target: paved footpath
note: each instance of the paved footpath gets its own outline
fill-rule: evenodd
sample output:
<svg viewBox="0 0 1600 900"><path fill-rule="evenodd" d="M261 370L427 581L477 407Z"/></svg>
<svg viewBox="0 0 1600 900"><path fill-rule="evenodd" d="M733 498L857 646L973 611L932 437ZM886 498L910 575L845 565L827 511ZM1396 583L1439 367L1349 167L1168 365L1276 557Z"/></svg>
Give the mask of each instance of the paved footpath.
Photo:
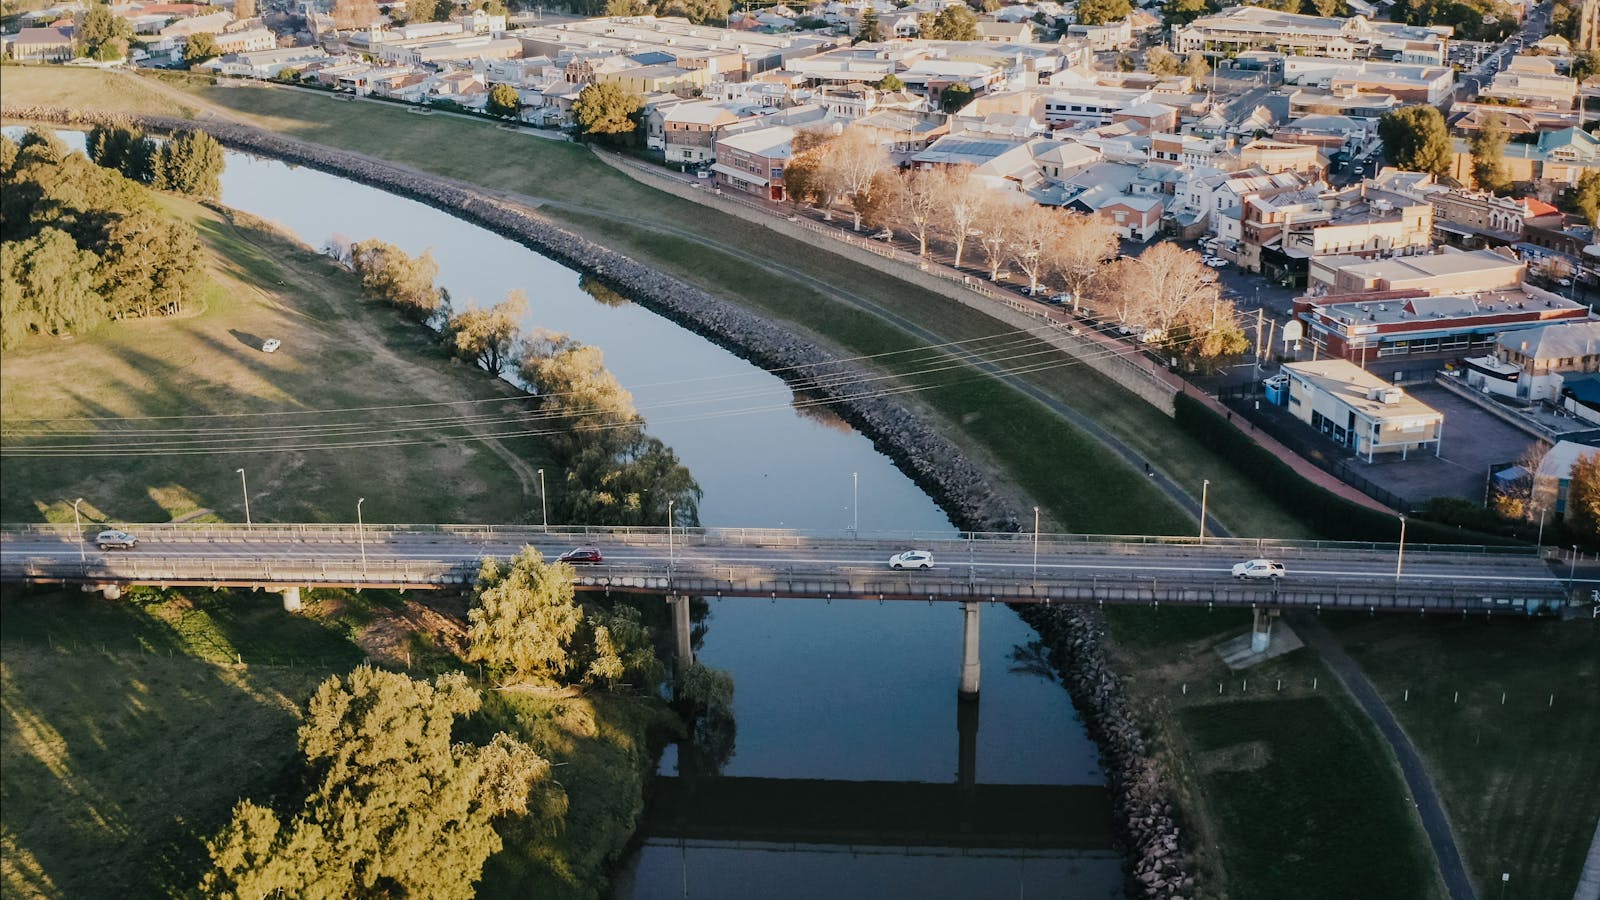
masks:
<svg viewBox="0 0 1600 900"><path fill-rule="evenodd" d="M1588 852L1587 858L1574 894L1574 900L1600 900L1600 822L1597 822L1595 834Z"/></svg>
<svg viewBox="0 0 1600 900"><path fill-rule="evenodd" d="M1371 683L1318 618L1308 615L1292 615L1290 619L1299 636L1312 646L1378 729L1394 753L1436 858L1440 872L1452 900L1475 900L1476 895L1459 853L1448 818L1421 758L1411 741Z"/></svg>

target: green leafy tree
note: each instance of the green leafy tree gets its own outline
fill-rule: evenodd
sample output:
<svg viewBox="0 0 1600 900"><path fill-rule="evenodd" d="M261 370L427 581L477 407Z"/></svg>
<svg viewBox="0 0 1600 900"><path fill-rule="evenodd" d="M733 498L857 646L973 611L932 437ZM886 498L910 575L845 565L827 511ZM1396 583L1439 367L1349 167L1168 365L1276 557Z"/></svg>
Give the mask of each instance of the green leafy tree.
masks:
<svg viewBox="0 0 1600 900"><path fill-rule="evenodd" d="M1583 173L1573 192L1572 205L1585 216L1592 227L1600 227L1600 171L1588 170Z"/></svg>
<svg viewBox="0 0 1600 900"><path fill-rule="evenodd" d="M948 113L958 112L974 100L974 95L969 86L964 83L958 82L945 87L941 96L941 104L944 111Z"/></svg>
<svg viewBox="0 0 1600 900"><path fill-rule="evenodd" d="M110 315L116 318L177 313L198 299L204 287L203 255L198 235L186 224L146 209L137 209L125 215L115 217L107 228L97 273L99 291L105 299Z"/></svg>
<svg viewBox="0 0 1600 900"><path fill-rule="evenodd" d="M15 170L20 152L19 144L4 135L0 135L0 183L9 183Z"/></svg>
<svg viewBox="0 0 1600 900"><path fill-rule="evenodd" d="M630 394L605 367L603 351L596 347L582 344L561 333L540 332L527 344L519 364L519 377L533 390L542 417L559 424L569 432L569 437L554 439L563 451L574 453L583 446L598 444L610 449L626 441L625 429L639 428L642 423Z"/></svg>
<svg viewBox="0 0 1600 900"><path fill-rule="evenodd" d="M1472 166L1473 176L1479 189L1502 195L1512 187L1504 165L1504 149L1507 142L1507 136L1501 118L1492 114L1468 140L1473 162Z"/></svg>
<svg viewBox="0 0 1600 900"><path fill-rule="evenodd" d="M646 15L651 14L652 10L651 6L643 0L605 0L604 15L610 17L625 17Z"/></svg>
<svg viewBox="0 0 1600 900"><path fill-rule="evenodd" d="M485 111L490 115L508 118L514 118L518 116L520 109L520 97L516 88L509 84L495 84L490 91Z"/></svg>
<svg viewBox="0 0 1600 900"><path fill-rule="evenodd" d="M427 322L443 308L445 294L434 284L439 268L429 250L414 258L394 245L375 239L355 243L351 248L351 264L361 279L364 292L369 296L394 306L416 321Z"/></svg>
<svg viewBox="0 0 1600 900"><path fill-rule="evenodd" d="M476 601L469 613L470 622L468 660L485 662L498 679L561 685L575 668L574 640L583 622L583 611L575 599L572 568L564 563L546 563L538 550L527 546L507 564L491 558L483 560L475 588Z"/></svg>
<svg viewBox="0 0 1600 900"><path fill-rule="evenodd" d="M550 765L528 746L501 732L486 745L451 742L454 723L479 709L481 697L460 672L441 676L432 683L364 666L343 677L328 678L310 701L298 739L310 793L285 817L248 799L236 806L231 822L207 843L212 866L199 887L203 896L242 900L269 897L333 898L422 897L462 900L473 897L485 861L502 846L494 821L514 815L565 815L565 797L549 781Z"/></svg>
<svg viewBox="0 0 1600 900"><path fill-rule="evenodd" d="M125 58L128 39L132 36L131 26L126 19L114 15L106 3L92 3L78 18L74 37L79 55L87 56L104 61Z"/></svg>
<svg viewBox="0 0 1600 900"><path fill-rule="evenodd" d="M1120 72L1132 72L1136 70L1137 64L1131 53L1121 52L1116 56L1115 63L1116 70Z"/></svg>
<svg viewBox="0 0 1600 900"><path fill-rule="evenodd" d="M593 653L585 672L584 681L614 688L626 683L652 692L662 682L664 669L655 651L649 628L643 624L641 613L633 607L619 605L608 612L598 613L590 617Z"/></svg>
<svg viewBox="0 0 1600 900"><path fill-rule="evenodd" d="M925 14L919 18L920 37L929 40L960 41L973 41L979 38L977 17L970 7L962 4L947 7L936 14Z"/></svg>
<svg viewBox="0 0 1600 900"><path fill-rule="evenodd" d="M25 240L0 244L0 260L5 276L0 282L0 291L4 296L0 314L0 346L13 346L27 334L61 334L81 331L94 327L106 318L105 306L95 288L94 272L98 261L93 253L80 249L70 235L55 228L47 227Z"/></svg>
<svg viewBox="0 0 1600 900"><path fill-rule="evenodd" d="M1132 7L1128 0L1079 0L1077 7L1077 19L1080 24L1089 25L1101 25L1122 20L1132 13Z"/></svg>
<svg viewBox="0 0 1600 900"><path fill-rule="evenodd" d="M1600 51L1581 51L1574 56L1569 72L1570 76L1581 82L1592 76L1600 73Z"/></svg>
<svg viewBox="0 0 1600 900"><path fill-rule="evenodd" d="M573 106L573 111L581 134L586 137L606 136L611 137L633 133L637 127L636 115L643 107L643 99L637 95L627 91L618 84L597 82L583 88Z"/></svg>
<svg viewBox="0 0 1600 900"><path fill-rule="evenodd" d="M90 132L86 141L86 148L89 158L100 166L121 172L125 177L144 183L152 181L156 146L139 128L126 124L109 125L97 125Z"/></svg>
<svg viewBox="0 0 1600 900"><path fill-rule="evenodd" d="M559 505L569 521L610 524L659 526L667 523L669 508L675 525L690 527L698 524L698 504L702 491L690 472L679 460L673 450L658 439L643 432L643 425L609 432L607 444L594 443L582 447L567 459L566 483Z"/></svg>
<svg viewBox="0 0 1600 900"><path fill-rule="evenodd" d="M1386 114L1380 119L1378 130L1386 158L1390 164L1406 170L1430 173L1438 177L1446 176L1452 169L1454 158L1454 148L1442 115L1437 108L1425 104L1403 108Z"/></svg>
<svg viewBox="0 0 1600 900"><path fill-rule="evenodd" d="M423 23L435 21L441 11L447 12L454 9L454 3L441 3L437 0L407 0L406 5L407 22L412 23Z"/></svg>
<svg viewBox="0 0 1600 900"><path fill-rule="evenodd" d="M876 85L879 90L887 92L897 92L905 89L905 85L903 81L892 73L884 76Z"/></svg>
<svg viewBox="0 0 1600 900"><path fill-rule="evenodd" d="M1600 453L1588 453L1575 462L1570 473L1566 518L1567 523L1579 539L1592 546L1600 542Z"/></svg>
<svg viewBox="0 0 1600 900"><path fill-rule="evenodd" d="M1209 14L1214 11L1214 7L1206 0L1165 0L1163 7L1164 22L1171 27L1180 27L1188 24L1196 19Z"/></svg>
<svg viewBox="0 0 1600 900"><path fill-rule="evenodd" d="M513 353L520 332L519 321L527 311L527 297L520 289L509 292L505 300L493 307L468 309L450 316L444 330L451 348L458 356L479 366L496 377L503 374L512 362Z"/></svg>
<svg viewBox="0 0 1600 900"><path fill-rule="evenodd" d="M695 662L682 667L675 677L675 703L689 724L688 740L680 746L680 766L684 771L709 775L719 774L733 755L736 735L736 725L733 715L734 682L728 673Z"/></svg>
<svg viewBox="0 0 1600 900"><path fill-rule="evenodd" d="M852 39L852 44L867 43L875 43L881 41L879 18L875 9L870 7L862 14L856 36Z"/></svg>
<svg viewBox="0 0 1600 900"><path fill-rule="evenodd" d="M215 35L203 32L191 35L187 38L183 54L183 62L190 67L220 55L221 51Z"/></svg>
<svg viewBox="0 0 1600 900"><path fill-rule="evenodd" d="M1146 69L1152 74L1160 76L1176 75L1179 70L1179 60L1177 56L1163 46L1157 46L1150 49L1146 55Z"/></svg>
<svg viewBox="0 0 1600 900"><path fill-rule="evenodd" d="M215 199L221 195L220 178L225 165L224 153L220 144L205 131L185 131L174 136L163 145L155 156L152 185L159 189L172 191L206 199Z"/></svg>

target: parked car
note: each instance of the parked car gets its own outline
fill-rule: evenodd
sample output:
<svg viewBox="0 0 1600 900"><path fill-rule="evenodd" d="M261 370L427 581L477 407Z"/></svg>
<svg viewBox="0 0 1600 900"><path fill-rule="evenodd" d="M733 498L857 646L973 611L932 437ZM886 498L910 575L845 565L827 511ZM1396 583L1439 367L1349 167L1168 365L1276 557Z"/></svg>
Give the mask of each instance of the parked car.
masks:
<svg viewBox="0 0 1600 900"><path fill-rule="evenodd" d="M275 338L271 338L264 341L261 347L262 352L272 353L281 347L281 341Z"/></svg>
<svg viewBox="0 0 1600 900"><path fill-rule="evenodd" d="M137 543L137 539L135 535L124 531L111 529L102 531L96 536L95 542L101 550L118 549L133 549Z"/></svg>
<svg viewBox="0 0 1600 900"><path fill-rule="evenodd" d="M1058 305L1067 305L1073 302L1074 296L1070 293L1059 293L1049 297L1049 302Z"/></svg>
<svg viewBox="0 0 1600 900"><path fill-rule="evenodd" d="M889 567L896 570L909 568L926 569L931 569L933 565L933 556L930 550L909 550L889 557Z"/></svg>
<svg viewBox="0 0 1600 900"><path fill-rule="evenodd" d="M1204 259L1205 264L1213 268L1223 268L1228 264L1226 260L1220 257L1211 256Z"/></svg>
<svg viewBox="0 0 1600 900"><path fill-rule="evenodd" d="M1232 568L1232 576L1237 579L1279 579L1286 575L1285 567L1280 563L1266 559L1254 559L1236 564Z"/></svg>
<svg viewBox="0 0 1600 900"><path fill-rule="evenodd" d="M886 227L873 235L873 238L880 241L889 241L893 239L894 235L893 231L887 228Z"/></svg>
<svg viewBox="0 0 1600 900"><path fill-rule="evenodd" d="M558 561L574 565L598 565L604 562L603 555L599 549L594 547L577 547L558 556Z"/></svg>

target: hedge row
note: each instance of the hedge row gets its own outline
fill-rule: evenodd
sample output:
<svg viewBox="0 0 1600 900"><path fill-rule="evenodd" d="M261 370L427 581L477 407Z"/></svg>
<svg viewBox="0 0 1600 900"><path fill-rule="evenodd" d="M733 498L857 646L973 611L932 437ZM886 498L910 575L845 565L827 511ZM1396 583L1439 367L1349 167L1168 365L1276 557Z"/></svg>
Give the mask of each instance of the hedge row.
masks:
<svg viewBox="0 0 1600 900"><path fill-rule="evenodd" d="M1325 540L1396 541L1400 535L1397 517L1342 497L1307 479L1286 462L1263 447L1196 398L1181 392L1174 401L1177 425L1197 441L1222 456L1264 488L1285 512L1304 522ZM1432 543L1514 545L1521 541L1410 517L1406 532L1407 542Z"/></svg>

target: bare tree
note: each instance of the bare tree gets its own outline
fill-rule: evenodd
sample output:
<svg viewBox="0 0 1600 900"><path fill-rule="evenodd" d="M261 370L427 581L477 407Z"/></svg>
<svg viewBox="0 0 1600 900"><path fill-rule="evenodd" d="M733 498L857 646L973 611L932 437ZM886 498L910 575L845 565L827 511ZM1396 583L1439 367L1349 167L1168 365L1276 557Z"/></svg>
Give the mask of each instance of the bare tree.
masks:
<svg viewBox="0 0 1600 900"><path fill-rule="evenodd" d="M945 178L938 182L940 219L937 229L946 236L954 246L954 264L958 269L961 265L966 244L979 217L984 203L990 193L988 187L979 179L973 175L971 169L946 170Z"/></svg>
<svg viewBox="0 0 1600 900"><path fill-rule="evenodd" d="M1013 259L1018 267L1028 279L1030 296L1038 291L1040 278L1051 268L1056 246L1060 242L1063 231L1063 214L1055 208L1028 203L1016 213L1010 247Z"/></svg>
<svg viewBox="0 0 1600 900"><path fill-rule="evenodd" d="M819 172L822 181L832 186L852 204L855 231L861 229L862 209L870 203L875 177L890 167L888 151L864 129L847 129L828 144L822 156Z"/></svg>
<svg viewBox="0 0 1600 900"><path fill-rule="evenodd" d="M945 170L914 170L896 177L891 183L891 191L885 202L885 215L917 239L920 255L926 256L928 239L936 224L944 190L944 183L949 180Z"/></svg>
<svg viewBox="0 0 1600 900"><path fill-rule="evenodd" d="M335 0L332 12L335 30L344 31L364 29L381 15L374 0Z"/></svg>
<svg viewBox="0 0 1600 900"><path fill-rule="evenodd" d="M976 229L991 281L997 281L1005 263L1011 255L1014 242L1021 233L1021 218L1025 213L1025 206L1033 206L1031 202L1012 192L989 191L985 195L984 201L979 204Z"/></svg>
<svg viewBox="0 0 1600 900"><path fill-rule="evenodd" d="M1117 232L1111 223L1097 215L1068 214L1062 222L1061 236L1054 249L1053 266L1059 272L1072 296L1073 308L1077 310L1090 282L1117 254L1119 243Z"/></svg>
<svg viewBox="0 0 1600 900"><path fill-rule="evenodd" d="M832 136L824 129L803 129L796 132L791 142L791 153L783 172L786 195L795 205L810 204L821 206L825 214L831 218L830 206L833 192L825 181L822 163L823 156Z"/></svg>
<svg viewBox="0 0 1600 900"><path fill-rule="evenodd" d="M1197 322L1216 315L1221 296L1213 271L1203 263L1199 255L1170 243L1154 244L1139 255L1136 261L1140 277L1141 289L1148 294L1151 313L1157 326L1164 330L1181 320Z"/></svg>
<svg viewBox="0 0 1600 900"><path fill-rule="evenodd" d="M1131 325L1144 323L1151 310L1150 296L1142 286L1143 272L1137 257L1124 257L1109 265L1092 283L1090 288L1100 309L1114 316L1118 322Z"/></svg>

